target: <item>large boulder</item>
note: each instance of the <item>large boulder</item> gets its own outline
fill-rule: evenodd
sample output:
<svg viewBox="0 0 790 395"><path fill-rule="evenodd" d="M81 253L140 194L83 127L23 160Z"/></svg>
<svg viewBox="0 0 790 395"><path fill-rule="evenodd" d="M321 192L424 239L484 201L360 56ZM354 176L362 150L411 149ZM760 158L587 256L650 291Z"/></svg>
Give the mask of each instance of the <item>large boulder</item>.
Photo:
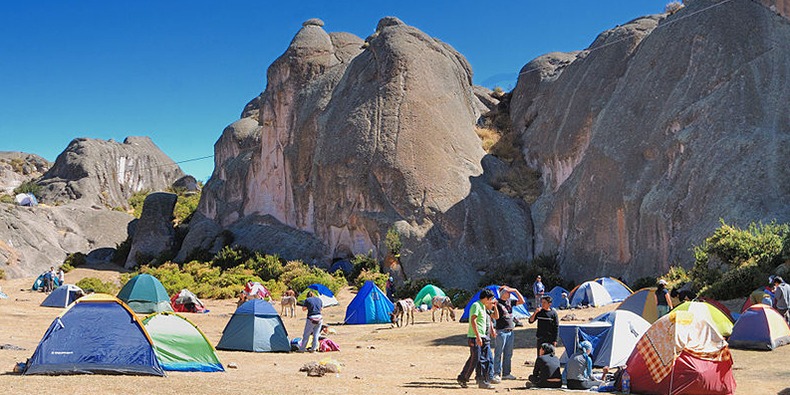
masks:
<svg viewBox="0 0 790 395"><path fill-rule="evenodd" d="M184 175L180 167L158 148L149 137L127 137L122 144L114 141L82 138L74 139L58 157L54 164L38 183L42 186L41 197L42 202L52 204L60 204L75 200L80 204L110 207L128 208L128 199L136 192L165 190L175 181Z"/></svg>
<svg viewBox="0 0 790 395"><path fill-rule="evenodd" d="M665 272L670 264L689 265L693 260L691 246L699 244L719 225L719 219L745 226L751 221L790 221L790 170L784 165L790 151L790 117L786 109L790 91L790 47L781 43L790 42L790 23L756 2L725 2L698 13L716 2L697 0L674 14L644 17L601 34L587 50L574 55L556 54L538 59L523 69L511 102L513 124L523 135L526 158L541 172L545 190L532 207L536 253L558 253L565 276L578 280L603 275L623 275L630 279Z"/></svg>
<svg viewBox="0 0 790 395"><path fill-rule="evenodd" d="M13 194L14 189L18 187L22 184L36 179L40 177L51 167L51 163L38 155L20 152L0 151L0 194Z"/></svg>
<svg viewBox="0 0 790 395"><path fill-rule="evenodd" d="M133 235L130 251L124 266L129 269L141 264L145 264L156 258L174 255L176 247L175 236L175 230L173 226L173 212L178 196L171 193L158 192L147 195L144 201L141 215Z"/></svg>
<svg viewBox="0 0 790 395"><path fill-rule="evenodd" d="M95 251L107 251L114 248L128 237L126 225L134 218L125 213L103 209L96 209L80 205L21 207L5 204L0 206L0 267L9 277L14 278L35 276L52 266L59 266L68 254L78 252L87 253Z"/></svg>
<svg viewBox="0 0 790 395"><path fill-rule="evenodd" d="M237 243L319 262L368 251L379 257L385 256L384 236L393 225L400 232L404 245L401 264L407 275L440 278L448 286L474 286L480 274L501 264L527 260L531 255L529 208L491 189L486 168L497 168L495 158L486 159L473 127L484 107L473 93L471 66L453 48L390 16L380 21L375 33L364 41L347 33L326 34L318 20L306 22L283 55L269 67L266 92L246 106L243 119L229 126L215 146L215 171L204 189L199 209L201 218L233 233ZM205 231L216 232L217 227L201 225L202 237L187 238L178 257L184 258L195 247L214 245Z"/></svg>

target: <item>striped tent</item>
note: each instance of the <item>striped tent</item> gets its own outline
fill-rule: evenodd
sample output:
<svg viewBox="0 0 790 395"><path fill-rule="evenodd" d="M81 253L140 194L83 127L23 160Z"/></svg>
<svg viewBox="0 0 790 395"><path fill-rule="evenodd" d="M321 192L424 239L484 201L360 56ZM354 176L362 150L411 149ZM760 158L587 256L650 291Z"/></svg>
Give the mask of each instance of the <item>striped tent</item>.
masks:
<svg viewBox="0 0 790 395"><path fill-rule="evenodd" d="M769 306L761 304L757 304L750 307L744 312L743 312L734 326L729 341L730 347L740 349L772 350L778 347L785 345L790 344L790 328L787 323L778 312Z"/></svg>

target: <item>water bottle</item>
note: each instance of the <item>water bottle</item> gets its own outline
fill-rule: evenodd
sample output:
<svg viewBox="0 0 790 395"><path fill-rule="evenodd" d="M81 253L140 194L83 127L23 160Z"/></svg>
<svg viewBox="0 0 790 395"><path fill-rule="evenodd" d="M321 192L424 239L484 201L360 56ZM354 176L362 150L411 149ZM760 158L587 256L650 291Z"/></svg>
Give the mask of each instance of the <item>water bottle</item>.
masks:
<svg viewBox="0 0 790 395"><path fill-rule="evenodd" d="M624 370L623 374L622 375L622 392L626 394L630 394L631 388L631 380L630 375L627 370Z"/></svg>

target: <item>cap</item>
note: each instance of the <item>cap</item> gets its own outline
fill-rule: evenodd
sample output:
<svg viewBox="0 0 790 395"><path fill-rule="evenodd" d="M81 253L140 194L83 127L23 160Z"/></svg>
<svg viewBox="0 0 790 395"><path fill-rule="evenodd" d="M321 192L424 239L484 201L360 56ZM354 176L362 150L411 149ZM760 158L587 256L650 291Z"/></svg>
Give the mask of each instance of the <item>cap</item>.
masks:
<svg viewBox="0 0 790 395"><path fill-rule="evenodd" d="M665 281L666 280L660 279L658 282L658 284L662 285L666 285L665 286L669 284Z"/></svg>
<svg viewBox="0 0 790 395"><path fill-rule="evenodd" d="M774 275L770 275L768 279L768 283L771 284L773 284L773 281L775 277Z"/></svg>

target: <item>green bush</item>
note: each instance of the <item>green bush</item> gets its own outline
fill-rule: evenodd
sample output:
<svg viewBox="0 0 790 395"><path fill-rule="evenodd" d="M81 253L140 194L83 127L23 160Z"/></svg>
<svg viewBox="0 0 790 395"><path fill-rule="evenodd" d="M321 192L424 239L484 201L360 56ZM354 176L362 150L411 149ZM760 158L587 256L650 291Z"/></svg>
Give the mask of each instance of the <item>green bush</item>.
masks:
<svg viewBox="0 0 790 395"><path fill-rule="evenodd" d="M669 272L660 278L667 282L666 289L673 289L678 288L682 286L691 280L690 276L684 268L679 266L671 266Z"/></svg>
<svg viewBox="0 0 790 395"><path fill-rule="evenodd" d="M277 300L281 298L283 294L288 288L284 283L278 280L272 279L262 282L262 283L266 288L271 293L273 300Z"/></svg>
<svg viewBox="0 0 790 395"><path fill-rule="evenodd" d="M251 258L253 257L253 253L247 248L240 246L225 246L216 254L212 260L212 264L221 268L224 270L238 266L243 264Z"/></svg>
<svg viewBox="0 0 790 395"><path fill-rule="evenodd" d="M114 295L118 292L119 288L115 283L111 282L104 282L97 278L93 277L87 277L78 281L76 285L82 289L87 292L105 293L107 294Z"/></svg>
<svg viewBox="0 0 790 395"><path fill-rule="evenodd" d="M385 274L375 271L371 271L364 269L355 280L355 285L358 289L362 287L366 281L372 281L383 291L385 291L386 283L389 276Z"/></svg>
<svg viewBox="0 0 790 395"><path fill-rule="evenodd" d="M0 203L14 204L15 203L15 199L14 196L3 194L4 195L0 195Z"/></svg>
<svg viewBox="0 0 790 395"><path fill-rule="evenodd" d="M385 242L387 250L394 256L398 256L402 247L402 243L399 232L393 227L388 230L385 238Z"/></svg>
<svg viewBox="0 0 790 395"><path fill-rule="evenodd" d="M140 274L148 274L158 278L170 296L184 289L192 289L195 287L196 283L193 276L188 273L181 270L178 264L168 262L157 267L147 266L142 266L139 271Z"/></svg>
<svg viewBox="0 0 790 395"><path fill-rule="evenodd" d="M174 210L174 221L176 225L189 222L192 216L197 209L200 199L200 193L194 193L196 194L184 195L179 194L176 203Z"/></svg>
<svg viewBox="0 0 790 395"><path fill-rule="evenodd" d="M378 262L372 255L372 251L369 251L367 255L363 254L358 254L350 261L353 266L353 270L349 278L352 279L356 279L363 271L376 272L380 272L380 266Z"/></svg>
<svg viewBox="0 0 790 395"><path fill-rule="evenodd" d="M265 280L278 279L282 274L284 270L284 266L280 259L277 255L263 255L256 252L245 263L245 267L254 271L256 275Z"/></svg>
<svg viewBox="0 0 790 395"><path fill-rule="evenodd" d="M695 260L694 265L688 275L700 294L721 299L731 299L740 297L763 285L765 278L776 270L788 257L790 230L790 226L773 222L768 224L752 223L745 230L728 224L722 220L719 228L700 245L693 248Z"/></svg>
<svg viewBox="0 0 790 395"><path fill-rule="evenodd" d="M33 180L29 180L22 183L22 184L13 190L14 194L31 193L38 198L42 195L40 194L41 190L41 185L36 184Z"/></svg>
<svg viewBox="0 0 790 395"><path fill-rule="evenodd" d="M445 294L450 298L452 302L454 307L462 309L469 303L473 294L467 290L456 288L449 288L451 289L445 290Z"/></svg>
<svg viewBox="0 0 790 395"><path fill-rule="evenodd" d="M82 253L78 252L74 253L68 255L61 266L61 268L66 274L72 270L77 267L85 265L87 261L87 256Z"/></svg>
<svg viewBox="0 0 790 395"><path fill-rule="evenodd" d="M634 291L644 288L651 287L656 287L658 281L656 277L651 277L642 277L637 279L631 284L628 286Z"/></svg>
<svg viewBox="0 0 790 395"><path fill-rule="evenodd" d="M136 218L140 218L142 212L143 206L144 201L146 197L150 192L146 190L144 191L139 191L134 193L128 200L128 204L133 210L133 216Z"/></svg>

